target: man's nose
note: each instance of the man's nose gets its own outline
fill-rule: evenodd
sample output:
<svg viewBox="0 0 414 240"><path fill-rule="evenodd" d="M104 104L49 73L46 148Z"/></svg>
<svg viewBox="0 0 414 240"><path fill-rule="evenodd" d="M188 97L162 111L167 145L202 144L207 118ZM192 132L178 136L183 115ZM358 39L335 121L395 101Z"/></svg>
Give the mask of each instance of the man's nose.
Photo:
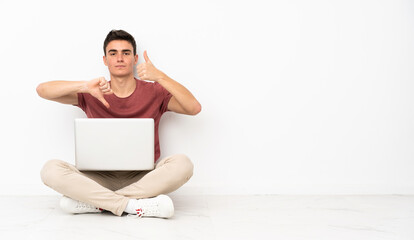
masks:
<svg viewBox="0 0 414 240"><path fill-rule="evenodd" d="M119 62L123 62L123 55L121 54L117 56L117 61Z"/></svg>

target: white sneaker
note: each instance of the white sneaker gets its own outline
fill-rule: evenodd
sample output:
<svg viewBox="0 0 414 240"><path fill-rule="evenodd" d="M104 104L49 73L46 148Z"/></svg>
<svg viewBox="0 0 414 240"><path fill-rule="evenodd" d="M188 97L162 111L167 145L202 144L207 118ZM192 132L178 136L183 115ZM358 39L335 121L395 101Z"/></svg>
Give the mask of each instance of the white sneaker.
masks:
<svg viewBox="0 0 414 240"><path fill-rule="evenodd" d="M63 211L70 213L96 213L101 212L104 210L83 202L77 201L65 196L63 196L60 201L60 206Z"/></svg>
<svg viewBox="0 0 414 240"><path fill-rule="evenodd" d="M137 213L135 214L128 214L129 217L152 217L169 218L173 216L174 212L174 208L172 200L167 196L165 195L159 195L159 196L151 198L138 199L136 202L135 209Z"/></svg>

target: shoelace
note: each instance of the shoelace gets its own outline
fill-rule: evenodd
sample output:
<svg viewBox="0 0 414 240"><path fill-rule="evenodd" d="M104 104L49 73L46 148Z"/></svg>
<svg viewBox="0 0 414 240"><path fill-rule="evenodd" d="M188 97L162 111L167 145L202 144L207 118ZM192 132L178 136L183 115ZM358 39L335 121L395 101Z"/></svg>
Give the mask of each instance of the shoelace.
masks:
<svg viewBox="0 0 414 240"><path fill-rule="evenodd" d="M159 215L159 205L158 201L153 201L155 202L145 202L141 208L137 209L136 208L137 214L128 214L127 217L132 218L141 218L145 215L150 216L154 216ZM145 212L144 210L145 208Z"/></svg>
<svg viewBox="0 0 414 240"><path fill-rule="evenodd" d="M76 204L76 209L83 210L97 211L96 210L102 211L102 209L98 208L83 202L78 201L77 206Z"/></svg>
<svg viewBox="0 0 414 240"><path fill-rule="evenodd" d="M159 206L158 202L150 204L149 203L146 207L145 205L145 214L150 216L159 215Z"/></svg>
<svg viewBox="0 0 414 240"><path fill-rule="evenodd" d="M127 217L132 218L143 218L141 217L145 214L144 213L142 209L141 207L140 209L136 209L137 213L138 214L128 214Z"/></svg>

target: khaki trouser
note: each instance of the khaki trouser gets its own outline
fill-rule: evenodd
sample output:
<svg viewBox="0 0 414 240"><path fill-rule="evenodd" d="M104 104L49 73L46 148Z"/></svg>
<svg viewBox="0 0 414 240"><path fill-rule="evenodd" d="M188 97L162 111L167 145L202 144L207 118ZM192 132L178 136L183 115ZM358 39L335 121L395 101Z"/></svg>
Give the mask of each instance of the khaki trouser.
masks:
<svg viewBox="0 0 414 240"><path fill-rule="evenodd" d="M58 192L73 199L81 201L109 211L120 217L127 206L128 201L132 198L136 199L153 197L161 194L165 194L176 190L188 181L191 177L193 173L193 164L187 156L182 154L177 154L165 158L157 162L154 170L148 171L80 171L70 164L60 160L50 160L46 162L41 171L41 178L44 184Z"/></svg>

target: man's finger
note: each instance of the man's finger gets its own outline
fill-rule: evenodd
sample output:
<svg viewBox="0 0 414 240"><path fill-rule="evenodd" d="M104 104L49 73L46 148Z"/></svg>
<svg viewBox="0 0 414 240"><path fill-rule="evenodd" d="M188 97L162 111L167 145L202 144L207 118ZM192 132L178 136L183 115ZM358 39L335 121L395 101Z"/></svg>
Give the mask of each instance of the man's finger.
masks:
<svg viewBox="0 0 414 240"><path fill-rule="evenodd" d="M105 93L111 91L111 89L107 88L105 89L101 89L101 92Z"/></svg>
<svg viewBox="0 0 414 240"><path fill-rule="evenodd" d="M144 54L144 57L145 61L151 63L151 62L148 57L146 49L143 54Z"/></svg>
<svg viewBox="0 0 414 240"><path fill-rule="evenodd" d="M108 95L113 94L113 92L111 88L109 91L104 93L104 95Z"/></svg>
<svg viewBox="0 0 414 240"><path fill-rule="evenodd" d="M99 87L100 89L101 90L110 89L110 87L109 83L107 83Z"/></svg>
<svg viewBox="0 0 414 240"><path fill-rule="evenodd" d="M100 77L100 80L99 85L102 86L106 84L106 81L104 77Z"/></svg>
<svg viewBox="0 0 414 240"><path fill-rule="evenodd" d="M140 74L145 72L145 69L141 69L137 70L137 73Z"/></svg>
<svg viewBox="0 0 414 240"><path fill-rule="evenodd" d="M105 107L109 108L110 107L109 103L104 99L106 98L100 97L97 99L102 102L105 106Z"/></svg>
<svg viewBox="0 0 414 240"><path fill-rule="evenodd" d="M144 78L144 74L143 73L139 73L138 76L141 80L147 80L145 79Z"/></svg>

